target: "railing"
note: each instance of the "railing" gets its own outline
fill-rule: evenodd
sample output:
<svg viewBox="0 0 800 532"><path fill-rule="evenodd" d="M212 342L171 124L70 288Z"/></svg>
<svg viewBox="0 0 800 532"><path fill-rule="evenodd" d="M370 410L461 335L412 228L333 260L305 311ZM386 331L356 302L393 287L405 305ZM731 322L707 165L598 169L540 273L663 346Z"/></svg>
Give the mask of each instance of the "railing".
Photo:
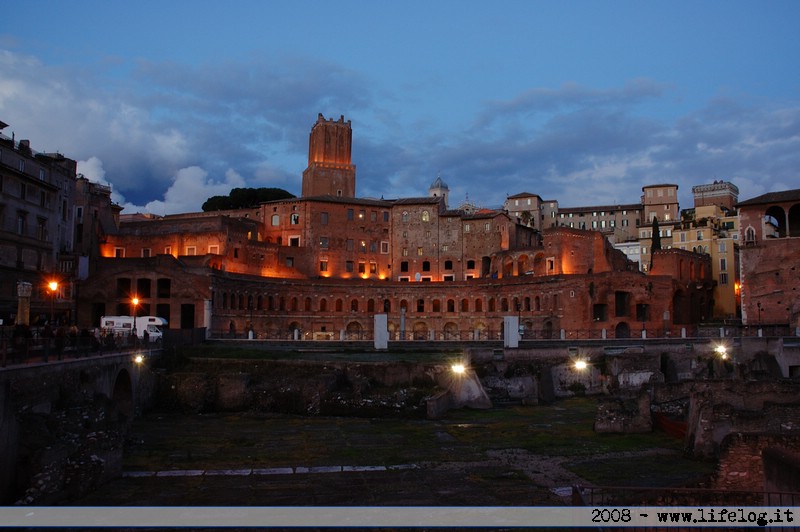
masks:
<svg viewBox="0 0 800 532"><path fill-rule="evenodd" d="M774 492L721 490L694 488L615 487L611 486L598 486L590 487L577 485L572 487L572 504L576 506L722 506L729 505L752 506L797 506L800 502L800 492Z"/></svg>
<svg viewBox="0 0 800 532"><path fill-rule="evenodd" d="M671 330L644 330L639 329L622 331L606 330L525 330L520 337L521 342L535 341L620 340L660 339L684 340L692 338L706 338L719 337L719 331L714 335L710 334L704 335L698 334L695 329ZM216 339L240 339L290 341L372 341L374 337L374 330L311 331L299 330L271 329L264 331L212 331L210 337ZM485 341L503 341L503 331L498 329L442 330L420 329L422 330L389 331L388 341L480 342Z"/></svg>
<svg viewBox="0 0 800 532"><path fill-rule="evenodd" d="M79 358L134 349L144 346L143 341L133 335L112 334L108 333L97 334L89 330L61 329L51 334L43 328L25 328L3 327L0 330L0 367L18 364L53 362L70 358ZM148 346L155 346L158 342L151 342Z"/></svg>

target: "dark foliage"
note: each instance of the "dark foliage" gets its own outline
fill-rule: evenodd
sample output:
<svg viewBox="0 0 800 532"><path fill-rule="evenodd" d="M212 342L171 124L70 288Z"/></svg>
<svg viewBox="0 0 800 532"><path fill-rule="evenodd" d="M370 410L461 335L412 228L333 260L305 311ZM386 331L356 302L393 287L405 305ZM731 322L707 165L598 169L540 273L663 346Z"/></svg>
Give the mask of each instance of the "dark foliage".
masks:
<svg viewBox="0 0 800 532"><path fill-rule="evenodd" d="M294 198L295 196L287 191L279 188L271 188L263 187L261 188L233 188L228 196L214 196L208 199L201 207L204 212L254 207L263 202L285 199Z"/></svg>

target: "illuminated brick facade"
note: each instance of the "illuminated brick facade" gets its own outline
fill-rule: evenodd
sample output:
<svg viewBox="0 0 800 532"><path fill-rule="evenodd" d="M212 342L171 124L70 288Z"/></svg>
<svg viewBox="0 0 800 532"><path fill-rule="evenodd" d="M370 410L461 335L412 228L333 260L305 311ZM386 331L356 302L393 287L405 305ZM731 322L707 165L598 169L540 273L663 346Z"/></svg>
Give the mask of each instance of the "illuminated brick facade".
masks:
<svg viewBox="0 0 800 532"><path fill-rule="evenodd" d="M503 210L482 209L466 204L453 210L447 207L447 186L438 177L426 197L386 200L355 198L355 168L350 162L351 123L320 118L310 132L309 166L303 174L303 197L267 202L249 209L164 216L122 216L119 231L101 243L104 275L87 280L80 306L85 325L94 325L102 313L125 312L134 296L144 302L141 310L167 314L172 327L204 327L213 334L238 334L251 329L262 338L370 338L375 313L388 313L390 338L441 340L499 339L504 316L518 315L529 338L637 335L642 328L660 332L695 323L709 305L712 286L706 266L694 268L691 281L671 273L685 261L706 265L709 259L684 253L679 261L668 251L656 257L658 271L645 276L599 232L559 226L555 219L557 203L537 204L536 217L546 216L551 223L525 223ZM169 293L157 287L171 286Z"/></svg>
<svg viewBox="0 0 800 532"><path fill-rule="evenodd" d="M742 318L745 324L761 326L789 324L792 328L800 327L800 189L765 194L738 204L740 232L741 290Z"/></svg>
<svg viewBox="0 0 800 532"><path fill-rule="evenodd" d="M309 139L308 168L303 172L302 189L302 197L327 195L338 197L355 198L355 175L356 169L351 160L352 133L350 121L345 122L343 116L337 121L327 120L320 114L316 123L312 128Z"/></svg>

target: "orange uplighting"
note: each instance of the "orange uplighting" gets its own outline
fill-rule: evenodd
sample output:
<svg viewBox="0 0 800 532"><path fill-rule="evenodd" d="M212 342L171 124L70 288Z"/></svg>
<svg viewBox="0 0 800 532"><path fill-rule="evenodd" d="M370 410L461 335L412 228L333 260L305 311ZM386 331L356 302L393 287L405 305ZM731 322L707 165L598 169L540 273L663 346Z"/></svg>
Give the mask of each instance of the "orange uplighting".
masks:
<svg viewBox="0 0 800 532"><path fill-rule="evenodd" d="M740 295L740 284L741 283L737 282L735 283L734 284L734 290L736 296Z"/></svg>

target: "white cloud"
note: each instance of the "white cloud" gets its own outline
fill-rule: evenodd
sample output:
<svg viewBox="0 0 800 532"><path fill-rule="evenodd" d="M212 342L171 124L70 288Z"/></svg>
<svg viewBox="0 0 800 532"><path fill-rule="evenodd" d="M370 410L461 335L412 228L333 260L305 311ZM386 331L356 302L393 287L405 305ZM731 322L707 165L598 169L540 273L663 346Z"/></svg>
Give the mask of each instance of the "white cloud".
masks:
<svg viewBox="0 0 800 532"><path fill-rule="evenodd" d="M195 166L180 169L173 179L162 200L154 200L143 206L139 206L129 203L123 203L123 214L130 214L136 212L144 212L161 215L200 211L203 203L210 197L220 195L228 195L232 188L245 187L246 183L242 176L230 169L226 172L224 180L220 182L208 178L208 172L202 168Z"/></svg>

